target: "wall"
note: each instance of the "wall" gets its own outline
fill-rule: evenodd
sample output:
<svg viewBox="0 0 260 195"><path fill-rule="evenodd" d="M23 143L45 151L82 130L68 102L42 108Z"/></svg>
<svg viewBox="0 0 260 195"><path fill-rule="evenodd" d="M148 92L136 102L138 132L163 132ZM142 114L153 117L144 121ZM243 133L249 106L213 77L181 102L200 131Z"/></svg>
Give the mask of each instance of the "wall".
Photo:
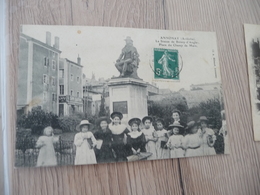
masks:
<svg viewBox="0 0 260 195"><path fill-rule="evenodd" d="M17 98L17 105L25 105L28 103L27 100L27 86L28 68L28 44L27 40L21 37L20 38L20 47L19 60L18 73L19 71L18 77L19 83L18 81L17 96L20 98Z"/></svg>
<svg viewBox="0 0 260 195"><path fill-rule="evenodd" d="M41 101L40 105L41 105L43 109L49 112L52 112L57 113L57 111L56 106L57 108L56 102L52 101L52 94L57 94L57 63L55 69L52 68L52 60L55 60L56 64L57 62L57 58L53 58L53 54L50 50L36 44L34 44L34 50L33 48L34 53L33 58L33 97L39 98ZM43 83L43 75L46 74L48 78L48 83L46 84ZM49 61L49 65L45 66L44 65L44 60L45 56ZM47 92L47 97L46 101L43 100L43 92ZM52 86L52 81L53 77L55 80L55 86Z"/></svg>
<svg viewBox="0 0 260 195"><path fill-rule="evenodd" d="M67 65L69 73L68 72L69 76L68 78L69 86L68 84L69 90L69 95L71 95L71 90L73 90L73 96L77 97L77 92L79 92L79 97L83 97L82 92L83 94L82 81L82 68L76 65L75 64L68 61L67 60ZM73 80L71 80L71 74L73 74ZM79 82L77 81L77 77L79 77Z"/></svg>

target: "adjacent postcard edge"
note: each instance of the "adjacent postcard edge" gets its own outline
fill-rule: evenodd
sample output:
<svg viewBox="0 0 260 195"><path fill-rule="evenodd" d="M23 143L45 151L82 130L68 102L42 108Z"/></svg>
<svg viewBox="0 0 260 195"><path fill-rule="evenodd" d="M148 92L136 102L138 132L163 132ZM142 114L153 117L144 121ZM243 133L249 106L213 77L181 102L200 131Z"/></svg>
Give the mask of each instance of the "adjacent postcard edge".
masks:
<svg viewBox="0 0 260 195"><path fill-rule="evenodd" d="M254 82L253 73L253 71L251 65L253 63L250 55L252 54L248 40L249 28L253 27L254 26L260 26L260 25L254 24L244 24L244 31L246 51L246 56L248 71L249 90L250 98L251 110L253 126L254 140L255 141L260 141L260 131L257 130L258 124L257 126L258 121L255 116L255 115L257 111L255 103L254 92L254 87L257 87L250 84Z"/></svg>

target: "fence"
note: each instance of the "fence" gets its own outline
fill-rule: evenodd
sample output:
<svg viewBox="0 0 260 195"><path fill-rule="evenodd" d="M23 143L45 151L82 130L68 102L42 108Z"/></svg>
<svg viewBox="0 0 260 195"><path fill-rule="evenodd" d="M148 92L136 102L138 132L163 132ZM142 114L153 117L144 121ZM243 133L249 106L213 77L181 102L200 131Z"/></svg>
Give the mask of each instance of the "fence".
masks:
<svg viewBox="0 0 260 195"><path fill-rule="evenodd" d="M36 139L31 138L31 139L16 140L15 161L15 166L18 167L32 167L36 166L39 152L39 149L35 148L36 143ZM54 143L54 147L56 155L56 157L58 165L70 165L74 164L75 155L75 151L73 143L73 141L58 140L60 141L56 143Z"/></svg>

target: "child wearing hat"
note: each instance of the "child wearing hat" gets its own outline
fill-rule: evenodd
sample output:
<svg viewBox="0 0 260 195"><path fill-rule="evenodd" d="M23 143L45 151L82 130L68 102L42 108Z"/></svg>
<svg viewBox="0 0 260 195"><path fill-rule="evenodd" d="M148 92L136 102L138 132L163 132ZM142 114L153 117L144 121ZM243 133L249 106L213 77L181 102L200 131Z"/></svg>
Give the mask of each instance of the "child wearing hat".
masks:
<svg viewBox="0 0 260 195"><path fill-rule="evenodd" d="M87 120L82 120L78 126L77 125L77 130L79 130L82 132L77 133L74 138L74 144L76 147L75 165L89 164L93 164L97 163L95 153L93 148L96 146L96 140L93 134L90 130L90 129L92 126L92 124Z"/></svg>
<svg viewBox="0 0 260 195"><path fill-rule="evenodd" d="M203 155L202 146L201 148L202 141L200 135L199 133L198 135L198 126L196 122L194 121L190 121L187 125L186 129L188 134L184 137L182 145L185 151L185 157L201 156Z"/></svg>
<svg viewBox="0 0 260 195"><path fill-rule="evenodd" d="M142 121L138 118L131 118L128 123L131 128L132 131L128 133L127 138L127 144L129 148L129 152L128 155L134 155L139 154L142 152L146 152L145 143L146 143L144 134L140 131L139 126L141 122Z"/></svg>
<svg viewBox="0 0 260 195"><path fill-rule="evenodd" d="M168 140L168 137L167 130L164 129L164 120L162 119L157 119L156 122L157 131L156 132L158 139L158 141L156 143L156 147L157 159L166 159L170 158L170 153L169 149L165 148L165 146Z"/></svg>
<svg viewBox="0 0 260 195"><path fill-rule="evenodd" d="M198 130L202 139L202 146L203 155L215 155L216 153L216 152L213 146L214 146L216 139L215 133L212 129L208 128L208 120L206 116L201 116L199 120L199 122L201 129Z"/></svg>
<svg viewBox="0 0 260 195"><path fill-rule="evenodd" d="M142 120L144 127L142 130L143 133L145 137L146 141L146 151L152 153L152 155L147 159L150 160L157 159L156 147L156 143L158 139L156 132L153 126L152 125L152 121L153 121L152 117L148 116L145 116Z"/></svg>
<svg viewBox="0 0 260 195"><path fill-rule="evenodd" d="M111 115L112 122L109 126L110 131L111 129L112 135L112 147L115 153L116 159L116 161L127 161L127 152L126 143L127 135L130 131L127 129L126 125L121 124L121 121L123 117L123 114L119 112L113 112Z"/></svg>
<svg viewBox="0 0 260 195"><path fill-rule="evenodd" d="M168 130L172 130L173 134L169 139L166 145L170 150L170 158L177 158L184 157L184 150L182 148L182 144L183 136L182 134L183 130L183 126L179 125L181 124L174 123L168 127Z"/></svg>
<svg viewBox="0 0 260 195"><path fill-rule="evenodd" d="M97 140L97 142L101 142L102 143L100 148L98 148L98 144L95 151L96 153L96 158L98 163L108 162L112 162L115 161L112 148L112 133L110 129L109 130L108 125L111 121L109 118L105 117L102 117L98 118L96 123L97 125L97 130L94 134L94 135Z"/></svg>
<svg viewBox="0 0 260 195"><path fill-rule="evenodd" d="M50 126L47 127L43 129L43 136L40 136L37 141L36 144L36 148L40 148L39 154L37 160L37 167L42 166L55 166L57 165L57 161L54 148L53 143L58 142L60 137L54 137L53 130L54 129Z"/></svg>

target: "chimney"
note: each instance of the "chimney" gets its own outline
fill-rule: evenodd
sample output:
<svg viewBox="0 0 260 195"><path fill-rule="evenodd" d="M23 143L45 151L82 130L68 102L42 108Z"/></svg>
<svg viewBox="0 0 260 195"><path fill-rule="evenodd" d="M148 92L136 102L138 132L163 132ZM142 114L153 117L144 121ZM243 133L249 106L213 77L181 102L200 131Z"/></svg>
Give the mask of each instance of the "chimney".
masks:
<svg viewBox="0 0 260 195"><path fill-rule="evenodd" d="M81 59L78 54L77 63L79 65L81 65Z"/></svg>
<svg viewBox="0 0 260 195"><path fill-rule="evenodd" d="M54 40L55 38L55 42L54 47L57 49L59 49L59 37L57 37L55 36Z"/></svg>
<svg viewBox="0 0 260 195"><path fill-rule="evenodd" d="M46 32L46 44L50 46L51 46L51 33L50 32Z"/></svg>

